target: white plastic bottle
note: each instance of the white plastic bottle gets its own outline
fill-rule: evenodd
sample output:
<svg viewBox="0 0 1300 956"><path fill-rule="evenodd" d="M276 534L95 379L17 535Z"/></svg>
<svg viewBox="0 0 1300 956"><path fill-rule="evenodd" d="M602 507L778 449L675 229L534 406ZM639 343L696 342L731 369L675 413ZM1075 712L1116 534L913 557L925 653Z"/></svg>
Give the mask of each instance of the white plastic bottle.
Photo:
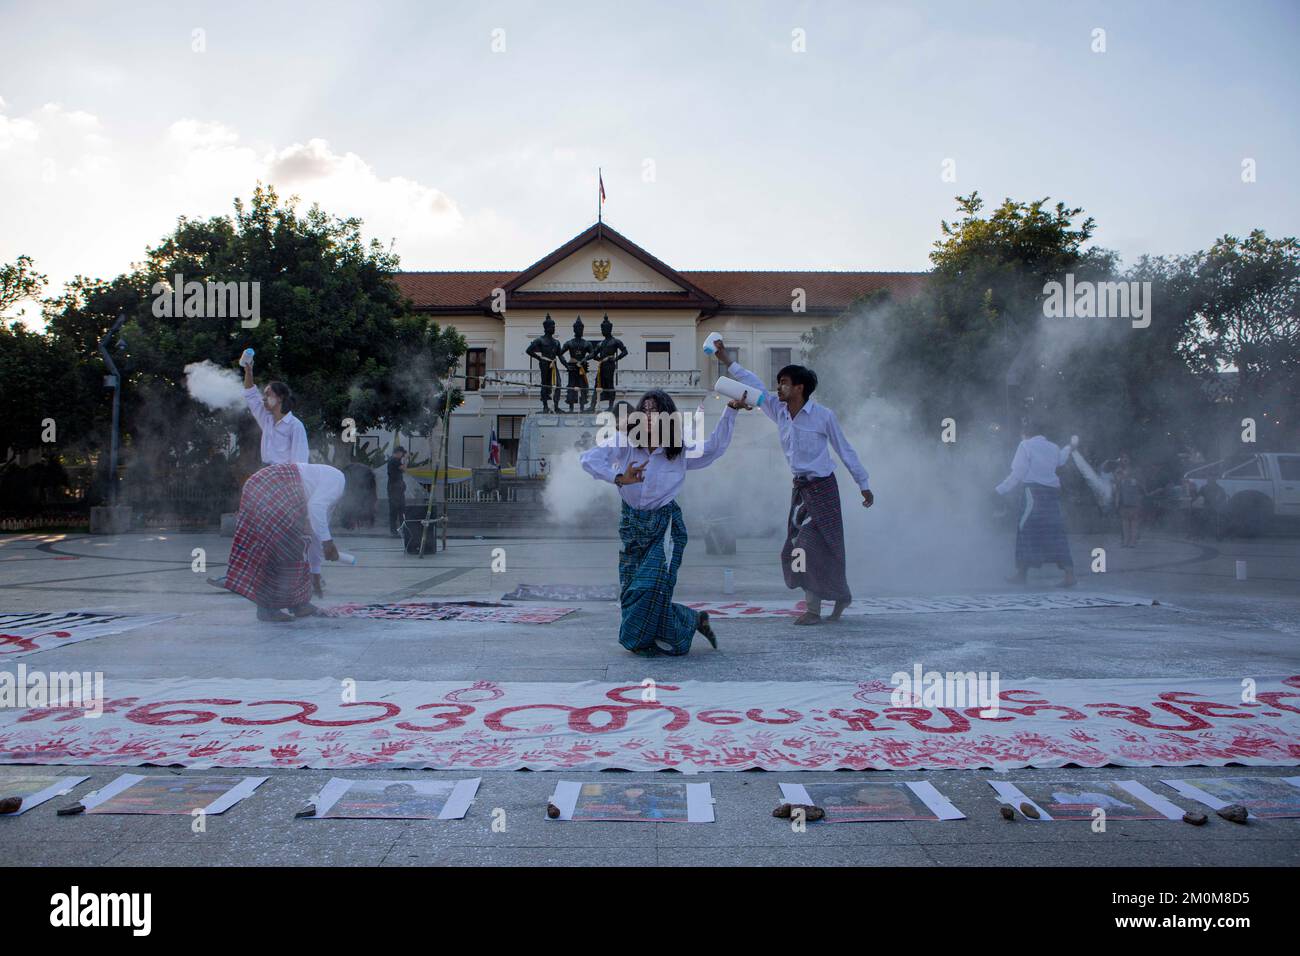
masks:
<svg viewBox="0 0 1300 956"><path fill-rule="evenodd" d="M769 394L764 390L749 386L725 376L718 378L714 386L714 391L731 400L745 400L752 406L757 407L761 406Z"/></svg>

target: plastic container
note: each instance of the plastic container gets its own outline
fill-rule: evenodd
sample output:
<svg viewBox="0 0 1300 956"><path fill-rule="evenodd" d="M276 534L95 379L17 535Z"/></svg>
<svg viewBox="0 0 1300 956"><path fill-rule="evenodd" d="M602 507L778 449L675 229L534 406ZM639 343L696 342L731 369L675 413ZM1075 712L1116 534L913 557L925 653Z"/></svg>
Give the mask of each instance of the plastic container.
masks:
<svg viewBox="0 0 1300 956"><path fill-rule="evenodd" d="M253 363L255 351L251 347L244 350L239 361L240 367L247 367Z"/></svg>
<svg viewBox="0 0 1300 956"><path fill-rule="evenodd" d="M703 349L704 354L710 356L714 355L717 342L722 341L722 336L717 332L713 332L704 340Z"/></svg>
<svg viewBox="0 0 1300 956"><path fill-rule="evenodd" d="M751 405L755 407L761 406L769 395L766 391L745 385L728 377L722 376L715 382L714 391L730 400L739 400L743 398Z"/></svg>
<svg viewBox="0 0 1300 956"><path fill-rule="evenodd" d="M356 556L350 553L339 551L339 563L355 566L359 562Z"/></svg>

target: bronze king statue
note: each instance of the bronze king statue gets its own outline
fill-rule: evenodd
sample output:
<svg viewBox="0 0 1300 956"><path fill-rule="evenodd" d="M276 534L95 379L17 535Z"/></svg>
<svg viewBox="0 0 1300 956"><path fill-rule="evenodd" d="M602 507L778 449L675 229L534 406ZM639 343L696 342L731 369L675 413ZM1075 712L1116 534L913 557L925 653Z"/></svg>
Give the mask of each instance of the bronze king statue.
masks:
<svg viewBox="0 0 1300 956"><path fill-rule="evenodd" d="M543 322L543 335L534 339L526 350L526 354L538 362L541 380L541 399L544 413L550 411L549 403L554 401L555 411L559 412L560 391L558 365L563 348L554 335L555 324L548 312Z"/></svg>
<svg viewBox="0 0 1300 956"><path fill-rule="evenodd" d="M613 336L613 326L606 313L601 323L602 340L596 343L593 350L593 357L596 362L596 388L592 394L591 411L595 410L598 398L608 403L608 407L612 412L615 399L616 372L618 363L629 354L623 342Z"/></svg>
<svg viewBox="0 0 1300 956"><path fill-rule="evenodd" d="M585 411L590 387L588 376L588 363L594 350L594 345L583 337L584 324L579 315L573 325L574 337L564 344L562 354L567 354L566 366L568 373L566 400L568 411L572 414L576 402L579 412Z"/></svg>

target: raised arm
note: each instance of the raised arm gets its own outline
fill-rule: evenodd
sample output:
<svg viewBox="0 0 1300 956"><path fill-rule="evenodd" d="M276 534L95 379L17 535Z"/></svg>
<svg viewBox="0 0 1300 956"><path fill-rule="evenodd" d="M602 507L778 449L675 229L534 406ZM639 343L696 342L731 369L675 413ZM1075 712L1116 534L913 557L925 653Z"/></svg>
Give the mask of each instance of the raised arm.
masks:
<svg viewBox="0 0 1300 956"><path fill-rule="evenodd" d="M736 410L728 405L709 437L703 442L686 448L686 470L702 469L715 461L726 451L732 438L736 416Z"/></svg>
<svg viewBox="0 0 1300 956"><path fill-rule="evenodd" d="M828 440L835 452L850 472L861 491L869 491L869 476L867 470L860 461L855 451L844 434L834 413L826 408Z"/></svg>
<svg viewBox="0 0 1300 956"><path fill-rule="evenodd" d="M739 362L732 362L728 367L728 371L732 378L747 386L755 388L759 392L767 390L759 377L749 370L741 366ZM772 421L777 421L777 401L770 394L760 407Z"/></svg>
<svg viewBox="0 0 1300 956"><path fill-rule="evenodd" d="M274 426L274 418L264 405L261 393L254 384L248 384L244 391L244 396L249 409L263 432ZM245 383L252 383L251 369L245 368Z"/></svg>
<svg viewBox="0 0 1300 956"><path fill-rule="evenodd" d="M1010 474L996 488L997 493L1004 495L1008 493L1016 486L1022 483L1028 470L1029 461L1023 440L1018 446L1013 460Z"/></svg>

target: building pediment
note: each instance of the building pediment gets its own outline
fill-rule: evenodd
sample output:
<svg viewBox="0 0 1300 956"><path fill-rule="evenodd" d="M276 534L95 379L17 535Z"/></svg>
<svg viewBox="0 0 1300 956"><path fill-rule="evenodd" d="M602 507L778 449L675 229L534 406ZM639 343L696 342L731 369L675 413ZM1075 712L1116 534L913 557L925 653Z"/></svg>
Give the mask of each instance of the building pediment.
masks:
<svg viewBox="0 0 1300 956"><path fill-rule="evenodd" d="M520 285L514 291L521 293L684 293L689 291L685 286L647 265L644 261L601 237L593 240Z"/></svg>
<svg viewBox="0 0 1300 956"><path fill-rule="evenodd" d="M721 305L715 298L679 273L605 224L597 223L518 274L503 285L508 308L597 307L605 303L713 310Z"/></svg>

